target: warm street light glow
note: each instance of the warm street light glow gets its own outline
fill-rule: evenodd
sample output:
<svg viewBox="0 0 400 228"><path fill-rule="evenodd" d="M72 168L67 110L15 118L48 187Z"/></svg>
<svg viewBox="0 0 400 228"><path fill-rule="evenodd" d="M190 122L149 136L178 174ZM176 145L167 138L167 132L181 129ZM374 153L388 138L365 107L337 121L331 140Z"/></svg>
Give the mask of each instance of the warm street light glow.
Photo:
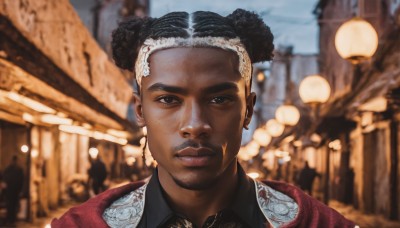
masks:
<svg viewBox="0 0 400 228"><path fill-rule="evenodd" d="M387 107L387 99L384 97L377 97L360 106L359 110L362 111L378 112L382 112L386 111Z"/></svg>
<svg viewBox="0 0 400 228"><path fill-rule="evenodd" d="M338 30L335 37L335 45L338 52L341 57L350 61L353 63L368 59L376 52L378 44L378 36L376 31L371 24L361 18L355 17L341 25Z"/></svg>
<svg viewBox="0 0 400 228"><path fill-rule="evenodd" d="M281 135L283 135L282 134L284 130L284 125L283 125L276 120L274 119L270 119L266 124L266 128L268 133L273 137L277 137Z"/></svg>
<svg viewBox="0 0 400 228"><path fill-rule="evenodd" d="M293 142L293 145L296 147L301 147L303 144L301 140L297 140Z"/></svg>
<svg viewBox="0 0 400 228"><path fill-rule="evenodd" d="M33 158L37 158L39 155L39 151L36 149L32 149L31 153L31 157Z"/></svg>
<svg viewBox="0 0 400 228"><path fill-rule="evenodd" d="M303 79L299 87L299 94L303 102L307 104L308 103L324 103L328 100L330 96L331 90L330 86L326 79L318 75L310 75Z"/></svg>
<svg viewBox="0 0 400 228"><path fill-rule="evenodd" d="M25 106L38 112L53 114L57 112L53 109L39 102L24 96L19 94L15 92L9 92L7 97L12 100Z"/></svg>
<svg viewBox="0 0 400 228"><path fill-rule="evenodd" d="M129 132L125 131L117 130L113 129L109 129L108 128L107 133L116 137L123 138L128 138L129 134Z"/></svg>
<svg viewBox="0 0 400 228"><path fill-rule="evenodd" d="M285 125L292 126L296 125L298 122L300 118L300 113L299 111L295 106L291 105L282 105L276 110L275 114L275 118L281 123Z"/></svg>
<svg viewBox="0 0 400 228"><path fill-rule="evenodd" d="M372 112L363 112L361 115L361 126L365 128L366 127L373 124L374 117L374 113Z"/></svg>
<svg viewBox="0 0 400 228"><path fill-rule="evenodd" d="M97 140L104 140L105 136L105 134L101 132L97 131L93 131L91 137L92 137Z"/></svg>
<svg viewBox="0 0 400 228"><path fill-rule="evenodd" d="M86 128L80 126L68 125L61 125L58 127L60 131L62 131L66 133L75 134L77 134L85 136L89 136L91 135L91 131L86 129Z"/></svg>
<svg viewBox="0 0 400 228"><path fill-rule="evenodd" d="M136 161L136 158L131 156L126 158L126 162L129 166L133 166Z"/></svg>
<svg viewBox="0 0 400 228"><path fill-rule="evenodd" d="M98 156L99 152L97 148L92 147L92 148L89 149L89 154L92 159L96 159Z"/></svg>
<svg viewBox="0 0 400 228"><path fill-rule="evenodd" d="M21 145L21 152L26 153L28 152L29 148L27 145L23 145L22 147Z"/></svg>
<svg viewBox="0 0 400 228"><path fill-rule="evenodd" d="M341 144L340 140L336 139L337 140L332 141L328 144L329 148L330 148L337 151L340 150L341 150Z"/></svg>
<svg viewBox="0 0 400 228"><path fill-rule="evenodd" d="M103 134L103 139L108 141L111 142L116 143L122 145L126 145L128 141L127 140L126 138L115 137L115 136L108 134Z"/></svg>
<svg viewBox="0 0 400 228"><path fill-rule="evenodd" d="M45 114L40 116L40 121L45 123L59 125L72 125L73 121L72 119L63 117L57 115L49 114Z"/></svg>
<svg viewBox="0 0 400 228"><path fill-rule="evenodd" d="M251 172L246 174L248 175L248 176L253 179L256 179L260 177L260 174L257 172Z"/></svg>
<svg viewBox="0 0 400 228"><path fill-rule="evenodd" d="M265 74L261 71L257 74L257 81L259 82L263 82L265 78Z"/></svg>
<svg viewBox="0 0 400 228"><path fill-rule="evenodd" d="M291 161L291 156L287 155L289 156L285 156L282 158L283 162L287 162Z"/></svg>
<svg viewBox="0 0 400 228"><path fill-rule="evenodd" d="M260 145L255 141L254 140L252 141L246 145L246 151L249 156L253 157L259 154Z"/></svg>
<svg viewBox="0 0 400 228"><path fill-rule="evenodd" d="M257 128L259 129L256 129L253 135L253 139L261 146L266 146L270 143L272 138L265 129L261 128Z"/></svg>
<svg viewBox="0 0 400 228"><path fill-rule="evenodd" d="M277 157L281 157L281 158L289 156L289 152L285 151L277 150L274 152L274 155Z"/></svg>
<svg viewBox="0 0 400 228"><path fill-rule="evenodd" d="M310 138L312 142L319 143L320 143L322 139L321 136L315 133L313 134L312 134Z"/></svg>
<svg viewBox="0 0 400 228"><path fill-rule="evenodd" d="M140 157L142 154L142 149L141 147L128 144L128 145L123 146L122 149L124 150L125 154L125 156Z"/></svg>
<svg viewBox="0 0 400 228"><path fill-rule="evenodd" d="M31 123L34 123L35 121L35 119L31 114L27 113L23 113L22 117L24 121Z"/></svg>
<svg viewBox="0 0 400 228"><path fill-rule="evenodd" d="M241 147L237 156L238 156L238 159L245 161L247 161L251 159L252 158L247 152L247 151L246 147Z"/></svg>

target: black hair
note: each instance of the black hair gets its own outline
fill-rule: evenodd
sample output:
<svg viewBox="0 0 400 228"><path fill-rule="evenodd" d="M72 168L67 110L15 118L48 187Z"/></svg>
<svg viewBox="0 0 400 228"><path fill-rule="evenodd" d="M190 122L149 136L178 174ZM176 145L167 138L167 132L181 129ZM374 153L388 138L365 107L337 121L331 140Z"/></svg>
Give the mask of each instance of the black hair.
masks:
<svg viewBox="0 0 400 228"><path fill-rule="evenodd" d="M189 26L189 17L192 16L194 32L193 37L215 37L234 38L239 37L249 55L252 63L271 60L273 56L273 36L269 28L257 14L241 9L237 9L231 14L225 17L215 13L206 11L199 11L195 12L191 15L185 12L175 12L169 13L159 18L153 18L149 17L145 18L133 17L121 22L118 27L112 34L112 45L113 57L117 66L123 69L134 71L134 66L138 53L139 49L145 40L149 38L155 39L160 38L179 37L186 38L190 36L187 30Z"/></svg>

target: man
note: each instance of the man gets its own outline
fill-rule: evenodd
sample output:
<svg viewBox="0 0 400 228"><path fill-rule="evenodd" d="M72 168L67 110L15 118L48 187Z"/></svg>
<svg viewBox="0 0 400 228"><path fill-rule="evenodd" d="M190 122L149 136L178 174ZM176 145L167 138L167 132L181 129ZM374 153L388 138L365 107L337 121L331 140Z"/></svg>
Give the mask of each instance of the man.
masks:
<svg viewBox="0 0 400 228"><path fill-rule="evenodd" d="M105 187L104 186L104 182L107 176L107 172L105 164L101 160L100 156L98 156L98 157L94 159L88 172L89 176L89 183L91 180L92 188L93 190L96 195L103 191L104 191Z"/></svg>
<svg viewBox="0 0 400 228"><path fill-rule="evenodd" d="M306 161L304 167L300 172L298 179L298 184L302 190L306 192L311 196L312 194L312 188L315 177L319 176L315 169L309 167L308 161Z"/></svg>
<svg viewBox="0 0 400 228"><path fill-rule="evenodd" d="M271 182L257 182L248 178L236 160L240 146L242 130L247 128L252 116L256 95L250 91L251 85L252 63L271 60L273 48L273 37L269 29L257 15L247 11L238 9L226 17L210 12L197 12L190 14L183 12L172 12L160 18L132 19L119 25L118 29L113 33L113 54L117 65L124 69L135 71L138 93L134 95L134 107L138 124L147 127L149 149L159 165L148 183L136 182L118 189L109 190L79 207L72 209L59 219L53 221L52 227L224 227L354 227L354 224L331 209L305 195L298 189L283 183Z"/></svg>
<svg viewBox="0 0 400 228"><path fill-rule="evenodd" d="M7 214L6 220L6 224L13 225L16 221L16 217L19 207L19 198L22 190L24 177L23 169L19 166L18 162L18 158L15 154L12 158L11 164L4 170L4 174L3 176L5 184L5 195Z"/></svg>

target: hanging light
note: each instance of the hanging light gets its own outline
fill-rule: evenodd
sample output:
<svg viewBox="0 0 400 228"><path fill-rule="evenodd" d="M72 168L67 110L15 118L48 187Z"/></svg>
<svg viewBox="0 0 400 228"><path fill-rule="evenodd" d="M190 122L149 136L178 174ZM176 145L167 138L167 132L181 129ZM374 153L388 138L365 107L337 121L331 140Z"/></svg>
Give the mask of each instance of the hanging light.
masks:
<svg viewBox="0 0 400 228"><path fill-rule="evenodd" d="M251 172L247 173L248 176L253 179L256 179L260 177L260 173L256 172Z"/></svg>
<svg viewBox="0 0 400 228"><path fill-rule="evenodd" d="M140 157L142 154L142 148L138 146L128 144L122 147L122 148L125 153L125 156Z"/></svg>
<svg viewBox="0 0 400 228"><path fill-rule="evenodd" d="M265 78L265 75L263 71L260 71L257 75L257 81L259 82L263 82Z"/></svg>
<svg viewBox="0 0 400 228"><path fill-rule="evenodd" d="M91 148L90 148L88 152L89 152L89 154L92 159L96 159L98 157L99 151L97 148L93 147Z"/></svg>
<svg viewBox="0 0 400 228"><path fill-rule="evenodd" d="M265 129L261 128L257 128L259 129L256 129L253 135L253 139L261 146L266 146L270 143L272 138Z"/></svg>
<svg viewBox="0 0 400 228"><path fill-rule="evenodd" d="M300 113L298 109L295 106L291 105L282 105L276 110L275 114L275 118L281 123L285 125L292 126L296 125L298 122L300 118Z"/></svg>
<svg viewBox="0 0 400 228"><path fill-rule="evenodd" d="M376 31L371 24L359 17L355 17L346 22L340 26L336 33L335 40L335 45L338 52L341 57L350 61L353 63L357 63L360 61L368 59L376 52L378 44L378 36Z"/></svg>
<svg viewBox="0 0 400 228"><path fill-rule="evenodd" d="M275 119L269 119L271 120L267 121L266 126L267 131L272 137L276 137L281 136L284 130L284 125L283 125Z"/></svg>
<svg viewBox="0 0 400 228"><path fill-rule="evenodd" d="M21 152L26 153L29 151L29 147L27 145L23 145L22 147L21 145Z"/></svg>
<svg viewBox="0 0 400 228"><path fill-rule="evenodd" d="M73 121L72 119L64 117L58 115L50 114L44 114L40 116L40 121L45 123L57 125L72 125Z"/></svg>
<svg viewBox="0 0 400 228"><path fill-rule="evenodd" d="M244 161L248 161L252 158L247 152L247 148L245 147L241 147L239 151L238 156L239 159Z"/></svg>
<svg viewBox="0 0 400 228"><path fill-rule="evenodd" d="M359 107L359 110L362 111L379 112L385 112L383 111L387 110L387 99L384 97L377 97L365 103Z"/></svg>
<svg viewBox="0 0 400 228"><path fill-rule="evenodd" d="M255 141L254 140L252 141L246 145L246 151L249 156L253 157L259 154L260 145Z"/></svg>
<svg viewBox="0 0 400 228"><path fill-rule="evenodd" d="M318 75L310 75L303 79L299 87L299 93L300 97L304 103L324 103L328 100L330 96L331 90L330 86L326 79Z"/></svg>

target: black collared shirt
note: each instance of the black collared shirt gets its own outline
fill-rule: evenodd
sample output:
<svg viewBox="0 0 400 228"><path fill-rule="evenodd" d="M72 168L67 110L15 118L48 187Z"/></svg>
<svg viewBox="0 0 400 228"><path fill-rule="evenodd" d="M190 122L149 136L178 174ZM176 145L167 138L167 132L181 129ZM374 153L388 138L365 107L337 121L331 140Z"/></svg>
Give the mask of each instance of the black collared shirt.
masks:
<svg viewBox="0 0 400 228"><path fill-rule="evenodd" d="M205 228L225 227L234 228L249 227L254 228L261 227L265 227L266 220L258 206L255 191L254 181L246 175L240 165L238 165L238 174L239 182L237 191L232 206L221 211L214 215L209 216L203 226ZM171 210L166 200L161 186L158 179L157 169L150 180L146 189L145 202L145 207L143 215L138 227L139 228L173 227L177 228L184 227L196 227L189 220Z"/></svg>

